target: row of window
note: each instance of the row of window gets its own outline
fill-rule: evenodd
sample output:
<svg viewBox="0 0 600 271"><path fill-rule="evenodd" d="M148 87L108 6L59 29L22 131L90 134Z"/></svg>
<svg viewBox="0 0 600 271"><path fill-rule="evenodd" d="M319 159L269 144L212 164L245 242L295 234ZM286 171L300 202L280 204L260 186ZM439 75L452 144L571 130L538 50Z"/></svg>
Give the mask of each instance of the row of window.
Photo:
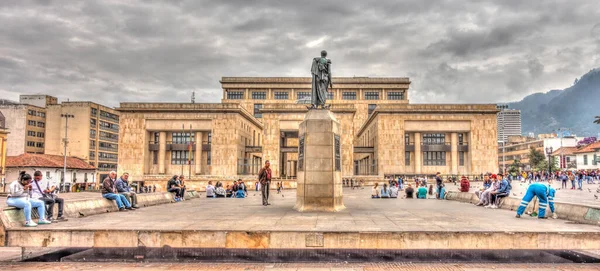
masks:
<svg viewBox="0 0 600 271"><path fill-rule="evenodd" d="M100 116L103 117L113 120L117 122L119 121L119 116L115 114L110 113L102 110L100 110Z"/></svg>
<svg viewBox="0 0 600 271"><path fill-rule="evenodd" d="M239 100L244 99L244 91L227 91L227 99L234 100ZM387 96L388 100L404 100L404 91L399 91L397 92L387 92ZM364 93L364 100L380 100L380 92L376 91L368 91ZM342 92L342 100L357 100L357 92ZM251 95L252 99L263 100L267 98L266 92L262 91L254 91ZM285 100L289 99L289 92L274 92L274 99L279 100ZM303 99L311 96L311 92L296 92L296 99ZM333 101L334 97L333 92L328 92L328 99Z"/></svg>
<svg viewBox="0 0 600 271"><path fill-rule="evenodd" d="M44 117L45 119L46 115L45 112L38 111L32 110L28 110L28 115L33 116Z"/></svg>
<svg viewBox="0 0 600 271"><path fill-rule="evenodd" d="M45 123L40 121L37 122L33 120L28 120L28 125L31 126L36 126L41 128L45 128Z"/></svg>
<svg viewBox="0 0 600 271"><path fill-rule="evenodd" d="M431 152L427 151L428 152L423 152L423 165L428 166L446 166L446 152L435 151ZM459 166L465 166L465 152L459 152L458 155L459 162ZM406 151L405 154L405 166L409 166L411 162L411 152Z"/></svg>
<svg viewBox="0 0 600 271"><path fill-rule="evenodd" d="M193 131L192 133L186 132L174 132L171 137L172 139L172 144L186 144L190 142L195 142L195 134ZM153 144L159 144L160 137L160 133L158 132L154 132L153 137ZM208 144L211 144L212 140L212 133L208 132L207 138L208 142Z"/></svg>
<svg viewBox="0 0 600 271"><path fill-rule="evenodd" d="M174 165L184 165L190 163L190 164L194 164L194 156L192 153L191 155L189 151L171 151L171 164ZM154 151L153 154L153 164L158 164L158 151ZM210 151L208 151L207 154L207 165L211 165L212 160Z"/></svg>
<svg viewBox="0 0 600 271"><path fill-rule="evenodd" d="M598 156L595 153L592 160L592 165L596 165L598 164L597 159ZM588 155L583 155L583 163L584 165L588 165Z"/></svg>
<svg viewBox="0 0 600 271"><path fill-rule="evenodd" d="M113 124L108 122L102 121L100 121L100 126L101 128L105 128L110 129L117 130L119 129L119 125L117 124Z"/></svg>
<svg viewBox="0 0 600 271"><path fill-rule="evenodd" d="M26 145L29 147L45 148L44 147L44 142L39 142L27 141Z"/></svg>
<svg viewBox="0 0 600 271"><path fill-rule="evenodd" d="M100 137L102 137L110 139L118 140L118 134L108 133L109 132L100 131Z"/></svg>
<svg viewBox="0 0 600 271"><path fill-rule="evenodd" d="M27 131L27 135L33 137L38 137L43 138L45 135L45 133L43 132Z"/></svg>
<svg viewBox="0 0 600 271"><path fill-rule="evenodd" d="M111 153L99 152L98 155L99 158L116 159L118 159L118 155L116 154Z"/></svg>

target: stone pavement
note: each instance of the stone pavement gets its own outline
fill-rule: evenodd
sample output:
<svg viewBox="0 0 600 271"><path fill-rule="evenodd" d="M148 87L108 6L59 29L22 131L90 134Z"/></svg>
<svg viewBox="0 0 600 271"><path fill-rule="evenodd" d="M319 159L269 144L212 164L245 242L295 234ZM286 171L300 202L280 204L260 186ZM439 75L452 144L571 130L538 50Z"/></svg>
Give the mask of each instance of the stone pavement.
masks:
<svg viewBox="0 0 600 271"><path fill-rule="evenodd" d="M112 263L0 263L0 270L7 271L18 271L63 270L68 271L72 270L91 271L101 270L124 271L175 270L179 271L196 270L233 270L240 271L244 270L255 271L361 271L373 271L384 270L388 271L405 270L428 271L483 271L487 270L504 271L545 271L549 270L556 271L575 271L600 270L600 264L510 264L480 263L456 264L434 263L376 263L354 264L319 263L306 264L300 263L290 263L272 264L268 263L258 264L214 263Z"/></svg>
<svg viewBox="0 0 600 271"><path fill-rule="evenodd" d="M414 232L418 231L497 232L600 232L599 226L575 224L562 220L540 220L536 218L526 217L517 220L513 211L497 209L493 210L453 201L443 201L432 199L370 199L370 189L351 190L347 188L344 191L344 202L347 208L339 213L300 213L292 209L295 203L295 190L285 190L283 194L271 193L271 206L262 206L259 192L250 191L247 199L215 198L205 198L202 192L200 198L183 202L143 208L135 211L101 214L48 225L19 229L28 231L45 230L123 230L140 229L152 231L186 230L245 231L326 231L330 232L343 231L369 232L404 231Z"/></svg>
<svg viewBox="0 0 600 271"><path fill-rule="evenodd" d="M558 190L555 197L555 201L560 202L578 204L586 205L596 207L600 207L600 193L596 190L600 188L600 184L588 184L584 183L582 186L583 190L572 190L568 189L566 190L560 189L562 183L558 182L554 182L551 186ZM518 181L513 181L512 186L511 197L517 198L521 199L527 190L528 183L521 183ZM471 182L471 187L470 192L474 192L483 187L483 182ZM459 187L458 181L456 186L452 183L446 183L446 189L450 191L458 191ZM597 200L594 195L598 196ZM570 184L568 186L570 189Z"/></svg>

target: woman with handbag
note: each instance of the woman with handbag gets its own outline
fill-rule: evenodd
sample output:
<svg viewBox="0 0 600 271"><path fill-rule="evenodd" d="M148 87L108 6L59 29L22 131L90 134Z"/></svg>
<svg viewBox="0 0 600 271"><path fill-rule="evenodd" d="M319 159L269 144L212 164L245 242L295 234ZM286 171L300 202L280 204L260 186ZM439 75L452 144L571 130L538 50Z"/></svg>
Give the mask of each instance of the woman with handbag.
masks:
<svg viewBox="0 0 600 271"><path fill-rule="evenodd" d="M52 223L45 218L45 206L44 202L36 199L30 198L30 194L32 177L24 171L20 172L18 180L12 182L9 186L9 192L7 200L7 205L21 209L23 209L26 220L25 227L35 227L39 224L50 224ZM32 207L36 207L39 216L39 220L37 224L32 221L31 216L31 211Z"/></svg>

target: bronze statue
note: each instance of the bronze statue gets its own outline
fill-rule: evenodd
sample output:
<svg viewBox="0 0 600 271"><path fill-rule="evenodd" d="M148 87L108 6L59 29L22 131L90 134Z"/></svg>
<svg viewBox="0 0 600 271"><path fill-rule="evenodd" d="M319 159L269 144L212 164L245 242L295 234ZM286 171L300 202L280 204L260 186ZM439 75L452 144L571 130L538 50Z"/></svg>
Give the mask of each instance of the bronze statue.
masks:
<svg viewBox="0 0 600 271"><path fill-rule="evenodd" d="M321 57L317 57L313 59L311 70L312 76L311 108L309 109L317 108L321 105L321 108L329 108L325 106L328 93L328 87L333 88L332 82L331 69L331 60L326 58L327 53L324 49L321 53Z"/></svg>

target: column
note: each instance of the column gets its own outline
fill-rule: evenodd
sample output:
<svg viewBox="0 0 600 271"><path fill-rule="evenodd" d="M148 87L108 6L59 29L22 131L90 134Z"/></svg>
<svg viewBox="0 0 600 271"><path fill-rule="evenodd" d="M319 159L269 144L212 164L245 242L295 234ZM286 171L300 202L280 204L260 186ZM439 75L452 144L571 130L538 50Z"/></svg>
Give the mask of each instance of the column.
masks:
<svg viewBox="0 0 600 271"><path fill-rule="evenodd" d="M166 146L166 132L160 132L159 135L159 161L158 160L159 168L159 174L165 174L165 166Z"/></svg>
<svg viewBox="0 0 600 271"><path fill-rule="evenodd" d="M196 144L194 160L195 162L195 174L199 176L202 172L202 143L203 133L198 131L195 134L195 140Z"/></svg>
<svg viewBox="0 0 600 271"><path fill-rule="evenodd" d="M451 133L451 173L456 175L457 173L458 175L458 135L456 132L452 132L454 133Z"/></svg>
<svg viewBox="0 0 600 271"><path fill-rule="evenodd" d="M417 174L421 174L422 170L422 162L421 141L421 134L420 132L416 132L415 134L414 132L415 155L415 173Z"/></svg>

